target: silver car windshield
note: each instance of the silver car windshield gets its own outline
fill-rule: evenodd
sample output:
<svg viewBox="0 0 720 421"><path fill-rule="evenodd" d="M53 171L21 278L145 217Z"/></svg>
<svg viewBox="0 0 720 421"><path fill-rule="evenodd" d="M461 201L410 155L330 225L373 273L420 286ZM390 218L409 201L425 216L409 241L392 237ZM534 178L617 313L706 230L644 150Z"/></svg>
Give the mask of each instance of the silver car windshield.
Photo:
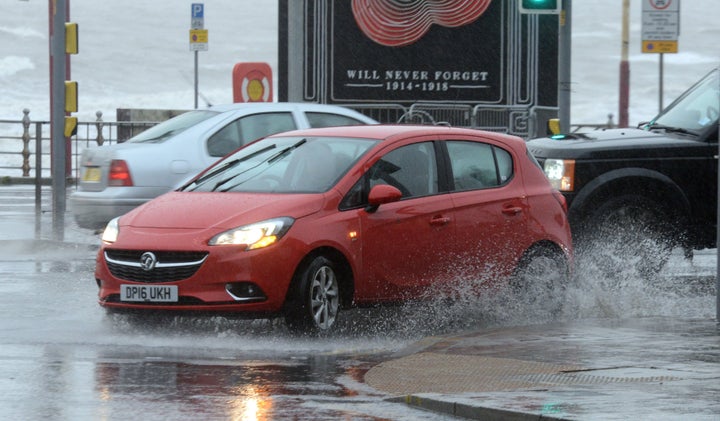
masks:
<svg viewBox="0 0 720 421"><path fill-rule="evenodd" d="M203 110L196 110L187 112L165 121L148 129L130 139L126 142L135 143L160 143L181 132L201 122L219 114L217 111Z"/></svg>
<svg viewBox="0 0 720 421"><path fill-rule="evenodd" d="M695 134L701 133L708 127L717 123L720 104L720 70L716 69L687 91L671 104L645 127L649 129L657 128L678 131L685 131Z"/></svg>
<svg viewBox="0 0 720 421"><path fill-rule="evenodd" d="M267 138L249 145L235 153L226 157L202 175L198 177L182 188L183 191L198 191L276 193L318 193L328 191L378 140L351 138L325 137L310 138L292 137Z"/></svg>

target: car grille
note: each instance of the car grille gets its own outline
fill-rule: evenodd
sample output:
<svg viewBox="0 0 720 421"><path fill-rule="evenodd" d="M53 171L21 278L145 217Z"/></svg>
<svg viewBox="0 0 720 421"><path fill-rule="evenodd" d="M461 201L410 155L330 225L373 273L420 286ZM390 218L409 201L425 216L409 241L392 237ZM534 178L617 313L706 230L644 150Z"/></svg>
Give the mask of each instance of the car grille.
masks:
<svg viewBox="0 0 720 421"><path fill-rule="evenodd" d="M189 278L195 274L207 257L208 252L148 251L126 250L105 250L104 257L110 272L117 278L135 282L156 283L173 282ZM151 268L143 267L142 260L145 253L152 253L155 261Z"/></svg>

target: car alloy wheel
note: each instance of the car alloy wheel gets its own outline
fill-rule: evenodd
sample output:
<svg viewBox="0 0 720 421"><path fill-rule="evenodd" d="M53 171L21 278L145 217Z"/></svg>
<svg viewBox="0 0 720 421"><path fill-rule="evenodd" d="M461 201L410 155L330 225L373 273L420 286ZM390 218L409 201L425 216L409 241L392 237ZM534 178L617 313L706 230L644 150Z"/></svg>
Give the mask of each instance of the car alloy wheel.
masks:
<svg viewBox="0 0 720 421"><path fill-rule="evenodd" d="M288 303L285 319L290 330L305 333L321 333L331 331L336 322L340 307L340 288L335 267L332 261L322 256L318 256L313 259L310 264L300 271L293 286L295 289Z"/></svg>

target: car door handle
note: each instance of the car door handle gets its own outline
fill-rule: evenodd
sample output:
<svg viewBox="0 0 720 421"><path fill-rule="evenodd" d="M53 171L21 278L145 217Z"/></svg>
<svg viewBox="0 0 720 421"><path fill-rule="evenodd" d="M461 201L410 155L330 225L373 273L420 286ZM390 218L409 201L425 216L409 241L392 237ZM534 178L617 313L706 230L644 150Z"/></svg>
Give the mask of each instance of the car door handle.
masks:
<svg viewBox="0 0 720 421"><path fill-rule="evenodd" d="M522 212L522 208L517 206L508 206L501 209L504 214L513 216L518 214Z"/></svg>
<svg viewBox="0 0 720 421"><path fill-rule="evenodd" d="M430 225L433 226L442 226L447 225L450 221L450 217L437 216L433 217L430 221Z"/></svg>

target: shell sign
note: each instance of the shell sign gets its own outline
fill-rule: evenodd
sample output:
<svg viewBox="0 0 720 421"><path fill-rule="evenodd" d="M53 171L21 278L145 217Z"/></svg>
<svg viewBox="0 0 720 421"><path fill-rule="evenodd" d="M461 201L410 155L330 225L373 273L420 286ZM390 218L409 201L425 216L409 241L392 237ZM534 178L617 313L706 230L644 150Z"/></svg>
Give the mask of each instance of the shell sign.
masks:
<svg viewBox="0 0 720 421"><path fill-rule="evenodd" d="M238 63L234 66L232 74L233 94L233 102L272 102L273 98L272 85L272 72L269 64L260 62L254 63Z"/></svg>

